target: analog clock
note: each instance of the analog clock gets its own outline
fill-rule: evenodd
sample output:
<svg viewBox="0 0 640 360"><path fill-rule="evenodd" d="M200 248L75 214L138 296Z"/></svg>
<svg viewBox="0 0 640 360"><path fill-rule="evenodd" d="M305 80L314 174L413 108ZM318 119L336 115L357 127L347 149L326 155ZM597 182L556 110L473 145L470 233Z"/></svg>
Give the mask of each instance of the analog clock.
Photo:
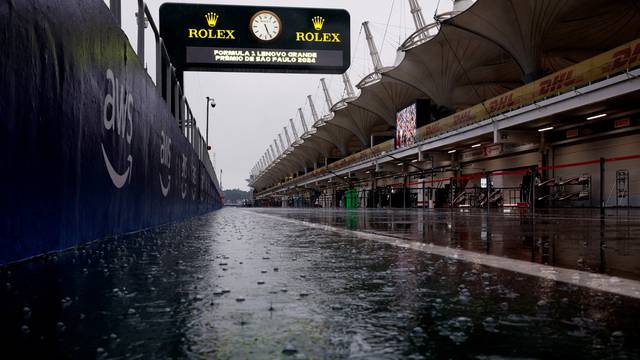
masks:
<svg viewBox="0 0 640 360"><path fill-rule="evenodd" d="M280 18L273 12L264 10L256 13L250 20L250 29L252 34L260 41L271 41L277 38L282 33L282 24Z"/></svg>

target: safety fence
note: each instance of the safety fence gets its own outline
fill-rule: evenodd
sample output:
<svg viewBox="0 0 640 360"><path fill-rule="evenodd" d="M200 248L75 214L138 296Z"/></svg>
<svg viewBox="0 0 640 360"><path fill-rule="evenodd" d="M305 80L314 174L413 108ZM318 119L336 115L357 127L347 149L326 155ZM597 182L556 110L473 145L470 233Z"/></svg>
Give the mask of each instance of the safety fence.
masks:
<svg viewBox="0 0 640 360"><path fill-rule="evenodd" d="M633 41L591 58L491 99L417 129L417 142L423 142L435 137L448 133L535 103L553 97L563 94L622 73L628 72L640 65L640 38ZM261 193L271 193L295 184L345 167L359 162L376 158L394 149L393 139L382 143L342 159L325 167L281 183Z"/></svg>

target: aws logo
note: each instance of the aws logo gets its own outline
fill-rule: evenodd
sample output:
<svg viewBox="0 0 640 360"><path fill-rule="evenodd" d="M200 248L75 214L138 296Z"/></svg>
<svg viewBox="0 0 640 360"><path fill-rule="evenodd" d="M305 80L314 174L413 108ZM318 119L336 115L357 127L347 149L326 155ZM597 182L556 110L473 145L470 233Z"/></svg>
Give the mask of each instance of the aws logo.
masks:
<svg viewBox="0 0 640 360"><path fill-rule="evenodd" d="M160 159L160 167L161 173L159 175L161 191L163 196L167 197L171 189L171 154L172 140L162 129L161 134ZM167 181L165 186L165 181L163 180L162 169L166 169L165 170Z"/></svg>
<svg viewBox="0 0 640 360"><path fill-rule="evenodd" d="M221 29L214 29L218 23L219 18L220 18L218 14L213 12L208 12L204 17L209 28L188 28L188 38L207 39L225 39L232 40L236 39L235 34L235 30Z"/></svg>
<svg viewBox="0 0 640 360"><path fill-rule="evenodd" d="M103 104L103 123L104 129L107 133L111 133L111 137L101 143L101 148L103 157L107 171L115 187L119 189L123 188L127 183L131 181L131 176L133 160L131 153L131 146L133 134L133 97L131 93L127 91L124 84L120 83L110 68L106 73L106 78L108 83L107 92ZM105 147L105 143L111 144L111 159L109 156Z"/></svg>
<svg viewBox="0 0 640 360"><path fill-rule="evenodd" d="M296 42L310 42L333 43L341 43L341 33L321 33L325 23L325 18L318 16L316 16L311 19L315 32L296 32Z"/></svg>

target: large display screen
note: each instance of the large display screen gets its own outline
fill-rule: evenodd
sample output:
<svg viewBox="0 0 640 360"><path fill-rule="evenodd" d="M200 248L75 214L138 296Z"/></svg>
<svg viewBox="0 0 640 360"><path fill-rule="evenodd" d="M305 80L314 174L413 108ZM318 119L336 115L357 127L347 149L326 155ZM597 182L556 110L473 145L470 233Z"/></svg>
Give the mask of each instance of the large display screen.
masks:
<svg viewBox="0 0 640 360"><path fill-rule="evenodd" d="M338 74L343 73L350 67L350 15L346 10L332 9L191 4L164 3L160 9L160 32L172 64L180 71L228 71L317 73Z"/></svg>
<svg viewBox="0 0 640 360"><path fill-rule="evenodd" d="M397 112L396 117L396 128L395 147L400 148L415 144L416 142L417 120L417 105L415 103Z"/></svg>

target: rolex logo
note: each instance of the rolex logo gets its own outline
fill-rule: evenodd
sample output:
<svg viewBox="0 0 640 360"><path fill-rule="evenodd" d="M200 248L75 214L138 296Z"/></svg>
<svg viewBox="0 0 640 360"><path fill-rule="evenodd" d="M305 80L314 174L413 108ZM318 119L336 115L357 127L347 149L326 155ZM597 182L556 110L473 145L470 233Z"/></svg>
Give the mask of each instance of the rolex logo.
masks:
<svg viewBox="0 0 640 360"><path fill-rule="evenodd" d="M319 16L316 16L312 18L313 25L315 30L317 31L321 31L323 27L325 20L325 19Z"/></svg>
<svg viewBox="0 0 640 360"><path fill-rule="evenodd" d="M316 16L311 19L316 32L296 32L296 42L306 42L329 43L341 43L341 33L323 33L321 32L323 28L325 20L322 16Z"/></svg>
<svg viewBox="0 0 640 360"><path fill-rule="evenodd" d="M210 12L205 15L205 17L209 27L215 27L217 23L219 17L218 14L211 12Z"/></svg>

